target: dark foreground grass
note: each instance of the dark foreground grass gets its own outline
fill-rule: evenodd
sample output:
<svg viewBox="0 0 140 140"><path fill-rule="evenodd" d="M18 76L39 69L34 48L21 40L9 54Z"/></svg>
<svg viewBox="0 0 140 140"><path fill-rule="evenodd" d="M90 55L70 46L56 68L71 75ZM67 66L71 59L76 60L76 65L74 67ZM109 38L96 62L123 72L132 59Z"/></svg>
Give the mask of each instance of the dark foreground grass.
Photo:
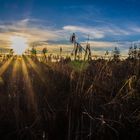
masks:
<svg viewBox="0 0 140 140"><path fill-rule="evenodd" d="M79 72L84 70L87 69L88 65L89 67L89 62L87 61L72 61L67 64L74 70L77 71L79 71Z"/></svg>
<svg viewBox="0 0 140 140"><path fill-rule="evenodd" d="M88 63L78 62L71 62L63 64L62 63L48 64L41 63L35 60L31 61L25 57L21 60L12 60L6 71L1 75L0 84L0 140L74 140L113 140L126 139L131 140L139 139L140 135L140 65L139 61L126 60L117 62L101 60L92 61ZM25 68L23 71L23 59L29 74L25 73Z"/></svg>

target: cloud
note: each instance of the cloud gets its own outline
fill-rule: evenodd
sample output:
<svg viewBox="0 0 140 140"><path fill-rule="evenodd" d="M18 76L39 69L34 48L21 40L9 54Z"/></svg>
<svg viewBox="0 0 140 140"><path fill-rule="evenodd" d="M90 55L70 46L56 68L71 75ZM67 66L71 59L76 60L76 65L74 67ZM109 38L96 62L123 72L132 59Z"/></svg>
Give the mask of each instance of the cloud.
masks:
<svg viewBox="0 0 140 140"><path fill-rule="evenodd" d="M57 30L49 27L48 28L43 26L39 27L34 23L38 22L37 20L33 19L24 19L19 21L13 22L6 24L0 24L0 36L1 42L0 47L9 46L10 48L10 37L13 36L21 36L28 39L28 43L30 44L31 42L38 41L58 40L58 39L62 38L62 31Z"/></svg>
<svg viewBox="0 0 140 140"><path fill-rule="evenodd" d="M89 41L89 42L91 46L91 47L102 48L107 48L105 49L109 48L112 48L116 46L116 43L114 42L100 41ZM84 45L88 42L82 42L83 46Z"/></svg>
<svg viewBox="0 0 140 140"><path fill-rule="evenodd" d="M69 26L64 26L63 29L67 31L75 32L79 32L84 34L85 35L91 34L89 35L92 36L94 38L103 38L105 34L104 33L103 31L95 29L96 28L87 27L83 27L77 26L67 25Z"/></svg>
<svg viewBox="0 0 140 140"><path fill-rule="evenodd" d="M130 30L135 33L140 33L140 27L136 26L132 26L131 25Z"/></svg>
<svg viewBox="0 0 140 140"><path fill-rule="evenodd" d="M111 37L122 36L129 36L140 33L140 28L133 26L129 28L121 28L117 26L111 24L107 26L92 26L94 27L84 25L84 26L71 25L67 25L62 27L57 28L52 26L48 26L44 24L45 21L40 20L36 19L32 19L26 18L28 19L25 19L13 22L5 23L0 22L0 48L6 48L11 47L11 43L10 40L11 36L21 36L27 39L29 46L33 42L44 41L46 46L51 50L54 51L59 51L59 47L61 46L63 47L65 51L70 51L73 49L73 45L69 43L69 38L71 34L71 33L76 32L77 36L82 40L78 41L83 44L85 47L85 40L87 40L87 36L89 33L90 37L90 43L92 48L96 48L96 50L100 51L104 51L108 49L113 49L116 45L117 44L110 39ZM124 50L129 48L128 47L130 46L130 42L122 42L124 43L119 43L118 47L119 47ZM40 48L44 47L45 46L41 45ZM105 41L107 37L108 41Z"/></svg>
<svg viewBox="0 0 140 140"><path fill-rule="evenodd" d="M114 26L107 26L93 27L83 26L85 27L81 26L83 27L79 26L68 25L66 26L65 26L62 28L66 31L75 32L81 33L83 36L87 37L88 33L89 34L91 38L96 39L101 39L106 37L109 36L113 35L114 36L130 35L131 33L130 31L122 29L118 27Z"/></svg>

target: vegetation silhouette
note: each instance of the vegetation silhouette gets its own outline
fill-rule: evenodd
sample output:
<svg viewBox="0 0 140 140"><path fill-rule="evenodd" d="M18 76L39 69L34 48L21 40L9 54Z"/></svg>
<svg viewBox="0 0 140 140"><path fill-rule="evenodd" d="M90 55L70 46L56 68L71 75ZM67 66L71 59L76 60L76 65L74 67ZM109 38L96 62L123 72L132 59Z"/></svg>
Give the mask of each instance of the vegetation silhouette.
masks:
<svg viewBox="0 0 140 140"><path fill-rule="evenodd" d="M140 135L139 125L140 125L140 71L139 72L140 64L140 60L128 59L122 61L98 59L85 62L83 61L71 61L52 63L41 62L31 56L24 56L20 57L12 56L11 61L5 71L1 74L0 87L0 139L19 139L23 140L24 139L28 140L32 139L43 140L55 140L59 139L64 140L71 140L75 139L79 140L102 139L138 139ZM2 71L3 66L8 60L0 63L0 71Z"/></svg>

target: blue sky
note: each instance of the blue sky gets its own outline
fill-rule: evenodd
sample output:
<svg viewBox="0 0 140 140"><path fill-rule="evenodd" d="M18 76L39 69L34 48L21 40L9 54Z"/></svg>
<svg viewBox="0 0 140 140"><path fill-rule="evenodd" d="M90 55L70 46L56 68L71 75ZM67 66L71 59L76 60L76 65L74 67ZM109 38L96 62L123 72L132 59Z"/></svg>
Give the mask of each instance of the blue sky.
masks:
<svg viewBox="0 0 140 140"><path fill-rule="evenodd" d="M101 50L110 49L118 42L120 49L125 50L130 46L130 42L139 42L140 36L140 1L138 0L76 0L39 0L0 0L0 37L1 47L7 46L6 47L10 46L10 42L7 38L7 36L19 35L28 38L29 42L45 40L50 46L61 45L69 47L69 37L71 33L76 32L78 41L84 44L86 41L88 34L90 35L90 39L92 46L97 50Z"/></svg>

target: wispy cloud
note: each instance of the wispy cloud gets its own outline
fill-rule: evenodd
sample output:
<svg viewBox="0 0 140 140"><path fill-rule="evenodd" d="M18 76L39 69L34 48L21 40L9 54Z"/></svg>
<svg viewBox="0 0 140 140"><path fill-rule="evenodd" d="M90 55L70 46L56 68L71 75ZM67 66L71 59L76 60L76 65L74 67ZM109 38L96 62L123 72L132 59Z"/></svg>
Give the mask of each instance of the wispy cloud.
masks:
<svg viewBox="0 0 140 140"><path fill-rule="evenodd" d="M61 36L62 32L58 30L54 29L50 27L47 27L49 28L42 26L40 27L34 23L39 21L37 21L28 19L23 19L25 20L16 21L18 22L13 22L6 24L0 24L0 34L1 42L2 42L0 47L10 45L9 41L11 36L22 36L28 39L28 43L30 44L31 42L38 41L47 40L45 41L50 40L57 40L63 37Z"/></svg>
<svg viewBox="0 0 140 140"><path fill-rule="evenodd" d="M114 26L109 26L93 27L89 27L87 26L83 27L79 26L67 25L68 26L64 26L63 29L67 31L74 32L78 32L85 36L86 34L86 37L88 33L89 34L91 38L98 39L105 38L107 36L111 36L111 35L115 36L124 35L130 35L131 33L130 31L122 29L118 27Z"/></svg>
<svg viewBox="0 0 140 140"><path fill-rule="evenodd" d="M95 48L94 47L101 49L99 48L107 48L105 49L110 48L114 48L112 47L116 46L116 42L112 42L102 41L89 41L89 42L91 46L91 47ZM88 42L83 42L81 43L85 45L87 43Z"/></svg>
<svg viewBox="0 0 140 140"><path fill-rule="evenodd" d="M135 25L133 26L130 27L130 28L132 32L136 33L140 33L140 27Z"/></svg>
<svg viewBox="0 0 140 140"><path fill-rule="evenodd" d="M104 32L100 30L98 30L94 28L88 27L83 27L77 26L67 25L69 26L64 26L63 29L67 31L75 32L79 32L84 34L85 35L89 34L94 38L103 38L104 36Z"/></svg>
<svg viewBox="0 0 140 140"><path fill-rule="evenodd" d="M78 37L81 38L80 43L81 43L85 46L86 41L88 33L90 36L90 43L92 48L97 48L99 52L99 50L106 50L112 48L113 48L117 45L111 39L107 41L105 41L107 37L108 38L113 36L114 38L117 36L129 36L140 33L140 29L136 26L132 26L128 28L121 28L117 26L111 24L107 26L90 26L66 25L62 27L57 28L52 26L47 26L42 23L43 21L36 19L31 19L27 18L19 21L7 23L7 24L0 22L0 48L6 48L11 46L11 44L10 40L11 36L22 36L27 39L29 44L30 44L35 41L45 41L48 47L53 49L51 50L55 51L61 46L69 51L72 50L73 45L69 43L69 39L70 35L74 32L78 33ZM128 49L129 45L130 47L130 42L128 42L118 43L118 47L122 48L123 50Z"/></svg>

